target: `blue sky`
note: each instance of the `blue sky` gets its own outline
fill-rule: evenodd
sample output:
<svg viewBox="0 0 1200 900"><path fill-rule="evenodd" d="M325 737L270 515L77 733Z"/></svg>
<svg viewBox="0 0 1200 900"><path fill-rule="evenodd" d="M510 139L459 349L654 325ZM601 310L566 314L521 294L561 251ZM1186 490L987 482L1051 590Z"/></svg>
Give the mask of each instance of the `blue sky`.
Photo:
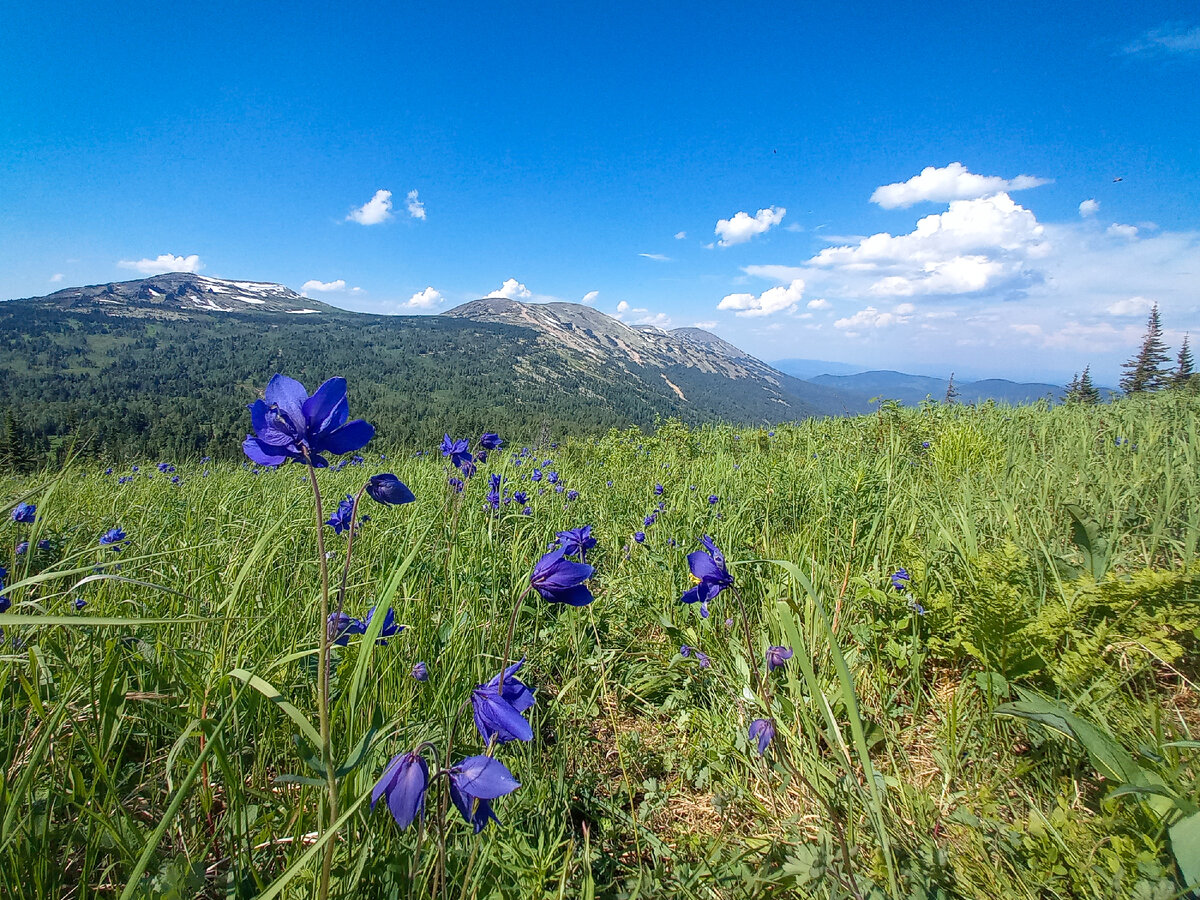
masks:
<svg viewBox="0 0 1200 900"><path fill-rule="evenodd" d="M371 312L430 313L488 294L587 303L632 323L705 326L762 358L809 357L960 377L1066 378L1089 362L1100 383L1112 383L1140 340L1150 302L1159 302L1170 346L1200 331L1200 16L1194 3L861 4L841 11L830 4L390 4L193 4L18 4L0 3L6 50L0 61L0 298L42 295L63 286L123 280L174 267L213 276L279 282L339 306Z"/></svg>

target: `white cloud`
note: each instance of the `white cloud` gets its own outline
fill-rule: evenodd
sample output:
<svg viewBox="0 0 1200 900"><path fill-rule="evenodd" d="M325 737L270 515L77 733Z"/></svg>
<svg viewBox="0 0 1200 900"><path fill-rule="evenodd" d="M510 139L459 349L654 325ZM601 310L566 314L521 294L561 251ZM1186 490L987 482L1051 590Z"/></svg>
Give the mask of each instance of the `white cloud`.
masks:
<svg viewBox="0 0 1200 900"><path fill-rule="evenodd" d="M722 219L717 222L714 232L720 239L717 243L721 248L747 242L756 235L764 233L781 222L786 212L786 208L773 206L759 211L752 217L744 211L737 212L731 219Z"/></svg>
<svg viewBox="0 0 1200 900"><path fill-rule="evenodd" d="M710 330L717 327L718 323L715 321L701 321L693 323L692 327L706 330Z"/></svg>
<svg viewBox="0 0 1200 900"><path fill-rule="evenodd" d="M120 267L137 271L142 274L148 276L173 272L195 273L204 267L197 255L193 254L186 257L163 254L153 259L145 258L136 261L128 260L122 260L117 263Z"/></svg>
<svg viewBox="0 0 1200 900"><path fill-rule="evenodd" d="M686 239L686 231L680 231L674 234L674 238L677 240L682 240Z"/></svg>
<svg viewBox="0 0 1200 900"><path fill-rule="evenodd" d="M927 167L907 181L880 186L872 193L870 200L886 209L905 208L920 202L946 202L981 198L1002 192L1027 189L1049 183L1046 179L1021 174L1010 180L995 176L983 176L972 173L961 163L954 162L943 168Z"/></svg>
<svg viewBox="0 0 1200 900"><path fill-rule="evenodd" d="M392 217L392 211L391 191L381 189L376 191L373 197L361 207L352 210L346 217L346 221L353 221L366 226L383 223Z"/></svg>
<svg viewBox="0 0 1200 900"><path fill-rule="evenodd" d="M664 313L651 313L647 310L643 309L635 309L631 311L639 316L634 320L634 324L651 326L663 329L669 328L672 321L668 315Z"/></svg>
<svg viewBox="0 0 1200 900"><path fill-rule="evenodd" d="M404 305L405 307L419 309L430 309L442 304L444 302L444 298L442 294L431 286L427 286L423 291L413 294Z"/></svg>
<svg viewBox="0 0 1200 900"><path fill-rule="evenodd" d="M302 285L302 292L338 292L346 290L346 282L342 279L338 279L330 282L322 282L318 280L309 280Z"/></svg>
<svg viewBox="0 0 1200 900"><path fill-rule="evenodd" d="M1099 200L1091 199L1083 200L1079 205L1078 210L1080 217L1087 218L1096 214L1100 206Z"/></svg>
<svg viewBox="0 0 1200 900"><path fill-rule="evenodd" d="M910 304L902 304L893 312L881 312L873 306L869 306L849 317L836 320L834 324L835 328L858 330L871 328L876 329L907 323L909 316L901 310L913 311Z"/></svg>
<svg viewBox="0 0 1200 900"><path fill-rule="evenodd" d="M50 277L49 281L52 283L59 283L63 281L65 277L63 273L55 273Z"/></svg>
<svg viewBox="0 0 1200 900"><path fill-rule="evenodd" d="M831 308L831 305L829 301L823 298L820 298L809 301L806 305L809 310L823 310Z"/></svg>
<svg viewBox="0 0 1200 900"><path fill-rule="evenodd" d="M1138 233L1138 227L1131 225L1114 223L1105 230L1109 235L1129 239L1133 239L1137 237Z"/></svg>
<svg viewBox="0 0 1200 900"><path fill-rule="evenodd" d="M801 279L794 279L787 287L779 286L769 289L758 296L748 293L739 293L727 295L719 303L717 309L735 310L737 316L763 316L782 311L792 311L802 298L805 282Z"/></svg>
<svg viewBox="0 0 1200 900"><path fill-rule="evenodd" d="M627 301L621 300L616 307L617 313L624 313L630 309L630 306Z"/></svg>
<svg viewBox="0 0 1200 900"><path fill-rule="evenodd" d="M663 262L672 261L670 257L662 254L650 253L638 253L639 256L656 261Z"/></svg>
<svg viewBox="0 0 1200 900"><path fill-rule="evenodd" d="M584 305L589 305L594 304L599 294L599 291L595 290L587 292L581 299L580 303Z"/></svg>
<svg viewBox="0 0 1200 900"><path fill-rule="evenodd" d="M418 199L418 191L414 189L408 192L406 200L407 209L410 217L422 220L426 220L426 211L423 202Z"/></svg>
<svg viewBox="0 0 1200 900"><path fill-rule="evenodd" d="M806 272L805 268L783 265L752 265L742 267L742 271L748 275L782 283L788 283L794 279L803 276Z"/></svg>
<svg viewBox="0 0 1200 900"><path fill-rule="evenodd" d="M489 298L503 298L515 300L524 300L532 298L532 293L523 283L519 283L515 278L509 278L504 281L499 289L493 291L486 296Z"/></svg>
<svg viewBox="0 0 1200 900"><path fill-rule="evenodd" d="M1128 317L1134 316L1139 317L1148 314L1155 302L1141 296L1134 296L1127 299L1119 300L1109 305L1106 309L1108 313L1115 316Z"/></svg>
<svg viewBox="0 0 1200 900"><path fill-rule="evenodd" d="M1147 32L1124 48L1125 54L1163 54L1200 52L1200 26L1188 28L1184 25L1164 25Z"/></svg>

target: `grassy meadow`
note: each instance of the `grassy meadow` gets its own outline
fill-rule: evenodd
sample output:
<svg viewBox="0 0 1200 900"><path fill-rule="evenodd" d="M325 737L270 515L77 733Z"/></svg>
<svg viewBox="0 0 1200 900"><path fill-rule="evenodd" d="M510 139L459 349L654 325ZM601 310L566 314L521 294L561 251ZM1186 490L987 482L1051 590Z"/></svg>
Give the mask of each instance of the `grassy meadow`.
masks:
<svg viewBox="0 0 1200 900"><path fill-rule="evenodd" d="M330 718L339 800L332 897L558 898L645 897L1177 898L1200 877L1198 630L1200 626L1200 401L1168 394L1091 407L927 407L754 430L678 426L542 445L522 459L515 435L456 493L440 451L370 443L363 463L319 472L326 514L375 472L394 472L418 498L398 507L363 501L344 593L348 615L392 607L404 630L379 646L372 631L332 650ZM315 897L330 831L319 820L326 779L315 746L321 584L311 491L302 465L258 470L238 461L154 460L75 463L63 471L0 481L7 612L0 614L0 893L4 897ZM392 757L427 741L454 758L486 752L463 701L500 669L510 614L521 597L511 654L537 698L528 715L535 737L495 749L522 786L493 803L500 823L473 834L434 779L422 824L403 830L369 794ZM549 605L525 587L558 530L592 525L592 605ZM723 550L738 590L720 593L706 618L679 597L692 586L687 557L707 534ZM349 535L323 528L335 595ZM758 717L773 719L777 733L761 757L747 728ZM529 502L486 506L489 474ZM770 673L762 663L769 645L791 647L795 656ZM20 501L37 504L34 523L9 521ZM120 550L97 543L114 526L128 535ZM529 479L535 465L565 488Z"/></svg>

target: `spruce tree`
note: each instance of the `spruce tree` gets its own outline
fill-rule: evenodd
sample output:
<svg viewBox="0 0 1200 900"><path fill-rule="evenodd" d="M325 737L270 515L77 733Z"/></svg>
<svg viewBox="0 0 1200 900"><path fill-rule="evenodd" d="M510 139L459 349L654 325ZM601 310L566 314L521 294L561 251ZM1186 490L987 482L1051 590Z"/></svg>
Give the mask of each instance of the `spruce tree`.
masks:
<svg viewBox="0 0 1200 900"><path fill-rule="evenodd" d="M1079 373L1074 373L1073 377L1066 387L1063 401L1068 404L1081 402L1079 394L1080 390L1080 378Z"/></svg>
<svg viewBox="0 0 1200 900"><path fill-rule="evenodd" d="M1154 304L1148 319L1147 330L1138 354L1123 365L1126 374L1121 378L1120 388L1128 394L1160 390L1166 384L1170 373L1164 367L1169 358L1166 347L1162 340L1162 329L1158 306Z"/></svg>
<svg viewBox="0 0 1200 900"><path fill-rule="evenodd" d="M1186 333L1177 357L1175 370L1171 377L1171 387L1182 387L1188 383L1194 373L1193 360L1189 345L1189 337Z"/></svg>
<svg viewBox="0 0 1200 900"><path fill-rule="evenodd" d="M1100 394L1098 389L1094 385L1090 377L1090 365L1085 367L1080 377L1078 386L1079 402L1089 405L1094 405L1100 402Z"/></svg>
<svg viewBox="0 0 1200 900"><path fill-rule="evenodd" d="M954 373L952 372L949 379L943 403L946 404L953 404L957 402L959 395L959 393L954 383Z"/></svg>

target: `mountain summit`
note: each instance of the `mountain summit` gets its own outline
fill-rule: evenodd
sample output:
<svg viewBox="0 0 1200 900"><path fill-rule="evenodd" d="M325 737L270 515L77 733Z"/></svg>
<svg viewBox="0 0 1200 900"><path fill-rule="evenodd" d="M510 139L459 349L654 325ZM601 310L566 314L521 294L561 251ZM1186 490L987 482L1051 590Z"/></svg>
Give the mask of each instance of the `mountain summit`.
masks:
<svg viewBox="0 0 1200 900"><path fill-rule="evenodd" d="M280 284L220 279L191 273L176 272L135 280L63 289L44 297L29 299L67 309L101 308L110 315L170 317L174 312L245 312L252 311L308 314L334 310L330 306L307 298Z"/></svg>

